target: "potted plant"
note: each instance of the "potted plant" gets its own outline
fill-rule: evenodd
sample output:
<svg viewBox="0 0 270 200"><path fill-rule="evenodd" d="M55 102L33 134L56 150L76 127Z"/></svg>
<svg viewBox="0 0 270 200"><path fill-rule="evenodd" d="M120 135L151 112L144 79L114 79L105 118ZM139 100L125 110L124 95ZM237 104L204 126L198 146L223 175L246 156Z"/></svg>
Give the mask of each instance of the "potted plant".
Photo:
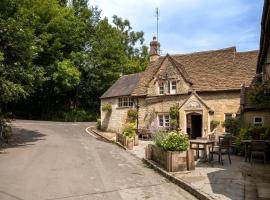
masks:
<svg viewBox="0 0 270 200"><path fill-rule="evenodd" d="M220 123L220 121L215 120L211 120L210 125L211 131L213 131L217 128Z"/></svg>
<svg viewBox="0 0 270 200"><path fill-rule="evenodd" d="M112 110L112 105L108 103L106 105L105 103L102 107L102 111L110 113Z"/></svg>
<svg viewBox="0 0 270 200"><path fill-rule="evenodd" d="M121 134L118 134L118 136L117 141L121 143L124 146L128 148L126 149L132 150L134 145L134 136L136 136L135 125L134 123L128 123L124 128Z"/></svg>
<svg viewBox="0 0 270 200"><path fill-rule="evenodd" d="M173 131L169 132L156 132L154 139L154 144L148 144L148 147L146 149L146 159L150 159L156 162L166 169L167 171L172 172L178 171L189 170L194 168L194 160L193 151L188 149L189 147L189 142L187 134L186 134L181 131Z"/></svg>

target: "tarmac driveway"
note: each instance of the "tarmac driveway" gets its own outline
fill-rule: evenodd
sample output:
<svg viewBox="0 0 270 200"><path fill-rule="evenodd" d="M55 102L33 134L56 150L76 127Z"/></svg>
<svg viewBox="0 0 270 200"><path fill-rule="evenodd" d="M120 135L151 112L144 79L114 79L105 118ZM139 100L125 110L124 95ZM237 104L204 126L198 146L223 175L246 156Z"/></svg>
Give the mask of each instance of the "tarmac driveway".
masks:
<svg viewBox="0 0 270 200"><path fill-rule="evenodd" d="M196 198L177 186L171 183L147 167L139 160L118 147L93 136L84 131L91 123L64 123L56 122L24 121L20 120L13 123L13 131L18 138L16 144L3 150L0 154L0 200L59 200L63 199L70 200L93 200L97 199L116 200L151 199L162 200L162 199L169 200L194 199Z"/></svg>

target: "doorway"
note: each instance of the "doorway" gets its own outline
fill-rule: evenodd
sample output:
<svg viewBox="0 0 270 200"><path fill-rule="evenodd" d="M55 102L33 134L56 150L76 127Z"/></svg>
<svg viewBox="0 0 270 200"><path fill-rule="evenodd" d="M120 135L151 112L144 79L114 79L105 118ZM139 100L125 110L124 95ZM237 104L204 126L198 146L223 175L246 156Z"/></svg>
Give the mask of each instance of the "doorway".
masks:
<svg viewBox="0 0 270 200"><path fill-rule="evenodd" d="M193 113L192 113L187 115L187 133L188 133L190 138L192 139L196 139L198 137L202 137L202 116L201 114Z"/></svg>

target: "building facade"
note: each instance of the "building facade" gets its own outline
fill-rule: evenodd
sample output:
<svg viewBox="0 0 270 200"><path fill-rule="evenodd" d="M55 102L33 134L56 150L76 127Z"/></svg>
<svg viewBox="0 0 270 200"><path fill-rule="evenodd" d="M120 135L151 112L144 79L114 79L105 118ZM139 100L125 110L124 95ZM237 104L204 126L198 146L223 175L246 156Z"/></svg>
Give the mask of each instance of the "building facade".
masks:
<svg viewBox="0 0 270 200"><path fill-rule="evenodd" d="M132 108L138 110L138 123L139 127L149 129L154 131L160 129L168 129L171 125L170 108L175 106L179 108L179 127L193 138L206 136L211 131L210 126L212 119L221 122L217 129L221 132L225 131L222 125L225 119L235 117L240 114L240 89L242 84L250 84L256 71L256 66L258 51L242 52L237 52L235 47L217 50L173 55L159 56L158 51L159 43L154 39L150 44L150 64L143 73L128 75L119 79L101 98L101 106L107 103L111 104L113 109L111 113L105 113L101 108L101 119L103 128L111 131L120 132L127 119L127 111ZM123 92L118 94L110 91L118 91L117 87ZM131 101L134 103L125 103L122 107L123 97L125 102ZM134 76L139 77L133 82L129 79L134 79ZM127 92L125 88L129 88Z"/></svg>
<svg viewBox="0 0 270 200"><path fill-rule="evenodd" d="M261 23L261 27L260 46L258 57L257 64L256 76L250 85L243 86L241 92L241 102L242 124L246 127L252 125L260 125L270 127L270 0L265 0L264 5ZM268 98L269 106L259 107L250 101L248 97L249 93L253 91L256 84L268 84L268 89L265 89L264 94L266 101Z"/></svg>

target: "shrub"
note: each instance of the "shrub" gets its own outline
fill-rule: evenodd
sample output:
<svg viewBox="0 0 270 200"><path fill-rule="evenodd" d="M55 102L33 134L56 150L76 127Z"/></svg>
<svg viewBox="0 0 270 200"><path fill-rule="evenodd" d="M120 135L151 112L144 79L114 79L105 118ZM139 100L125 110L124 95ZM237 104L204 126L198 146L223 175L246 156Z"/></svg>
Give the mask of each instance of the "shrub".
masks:
<svg viewBox="0 0 270 200"><path fill-rule="evenodd" d="M101 127L101 120L102 119L98 118L96 124L97 129L99 129L100 131Z"/></svg>
<svg viewBox="0 0 270 200"><path fill-rule="evenodd" d="M170 124L172 128L173 129L175 129L173 130L177 129L178 125L178 123L177 119L172 119L170 120Z"/></svg>
<svg viewBox="0 0 270 200"><path fill-rule="evenodd" d="M107 112L111 112L112 110L112 105L110 104L104 104L102 107L102 111Z"/></svg>
<svg viewBox="0 0 270 200"><path fill-rule="evenodd" d="M154 134L154 139L153 137L154 141L154 142L157 146L162 147L162 142L165 138L167 134L167 132L163 131L159 131Z"/></svg>
<svg viewBox="0 0 270 200"><path fill-rule="evenodd" d="M173 129L176 130L178 127L179 129L179 106L177 105L173 105L175 106L170 107L170 111L169 114L171 119L171 123L170 123Z"/></svg>
<svg viewBox="0 0 270 200"><path fill-rule="evenodd" d="M210 123L210 125L212 132L216 127L217 129L217 127L220 123L220 121L214 120L213 119Z"/></svg>
<svg viewBox="0 0 270 200"><path fill-rule="evenodd" d="M225 126L226 128L229 132L230 133L234 135L235 136L237 136L240 132L240 119L236 118L231 118L233 119L226 119L223 124L224 128Z"/></svg>
<svg viewBox="0 0 270 200"><path fill-rule="evenodd" d="M253 126L252 126L248 128L242 128L236 139L236 145L239 152L244 152L244 149L243 140L260 140L270 139L270 133L269 128Z"/></svg>
<svg viewBox="0 0 270 200"><path fill-rule="evenodd" d="M127 123L124 128L122 132L122 136L123 135L130 138L134 137L136 134L135 128L135 124L133 123Z"/></svg>
<svg viewBox="0 0 270 200"><path fill-rule="evenodd" d="M57 121L73 122L82 121L89 121L93 120L96 116L94 116L90 113L85 111L86 110L75 108L77 109L73 109L66 111L59 111L54 114L53 115L51 118L52 120Z"/></svg>
<svg viewBox="0 0 270 200"><path fill-rule="evenodd" d="M128 110L127 114L128 118L128 121L131 122L135 122L137 119L138 114L137 110L133 109L129 109L131 110Z"/></svg>
<svg viewBox="0 0 270 200"><path fill-rule="evenodd" d="M270 106L270 80L268 80L269 81L260 82L254 85L250 91L248 92L247 96L249 100L255 107L259 109L262 108L266 109L267 107L269 110Z"/></svg>
<svg viewBox="0 0 270 200"><path fill-rule="evenodd" d="M167 133L163 132L158 132L155 137L155 141L154 139L156 145L162 147L164 150L169 151L184 151L188 149L189 145L189 140L186 134L180 131L172 131Z"/></svg>

